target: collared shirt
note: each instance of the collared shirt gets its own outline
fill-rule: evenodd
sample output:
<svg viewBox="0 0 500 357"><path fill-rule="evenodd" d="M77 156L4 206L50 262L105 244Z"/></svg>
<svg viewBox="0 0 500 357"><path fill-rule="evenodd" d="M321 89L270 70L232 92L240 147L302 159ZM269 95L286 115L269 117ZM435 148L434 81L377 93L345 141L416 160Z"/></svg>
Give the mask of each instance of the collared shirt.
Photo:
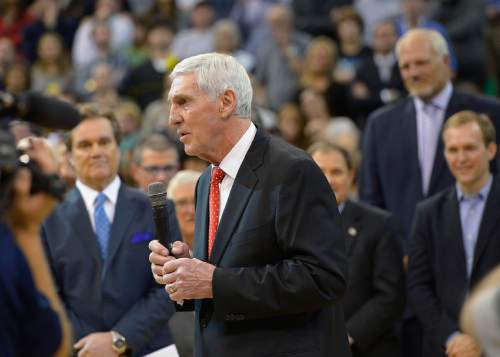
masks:
<svg viewBox="0 0 500 357"><path fill-rule="evenodd" d="M424 196L428 193L437 148L447 106L451 96L453 88L449 81L442 91L428 102L423 101L417 97L413 98L416 110L417 130L417 136L418 154L422 177L422 185Z"/></svg>
<svg viewBox="0 0 500 357"><path fill-rule="evenodd" d="M474 255L474 251L476 244L479 230L487 197L491 188L493 178L492 178L491 174L487 182L477 194L466 194L462 192L458 184L456 184L456 188L459 205L462 230L462 235L465 252L466 261L467 275L469 278L471 273Z"/></svg>
<svg viewBox="0 0 500 357"><path fill-rule="evenodd" d="M374 63L376 64L380 78L384 83L390 81L392 73L393 68L397 61L395 54L392 52L386 55L378 54L374 54Z"/></svg>
<svg viewBox="0 0 500 357"><path fill-rule="evenodd" d="M245 133L233 147L228 154L224 157L219 166L226 174L220 185L220 198L219 223L229 197L230 192L237 174L242 163L255 137L256 131L257 131L255 126L252 122L251 124ZM214 165L213 164L212 169L213 171Z"/></svg>
<svg viewBox="0 0 500 357"><path fill-rule="evenodd" d="M117 174L113 180L102 192L106 195L107 199L104 204L104 209L109 220L111 224L113 221L118 194L121 183L120 179ZM95 231L94 213L95 207L95 201L97 196L99 192L88 186L84 184L79 180L76 180L76 187L80 192L84 201L92 226L93 230Z"/></svg>

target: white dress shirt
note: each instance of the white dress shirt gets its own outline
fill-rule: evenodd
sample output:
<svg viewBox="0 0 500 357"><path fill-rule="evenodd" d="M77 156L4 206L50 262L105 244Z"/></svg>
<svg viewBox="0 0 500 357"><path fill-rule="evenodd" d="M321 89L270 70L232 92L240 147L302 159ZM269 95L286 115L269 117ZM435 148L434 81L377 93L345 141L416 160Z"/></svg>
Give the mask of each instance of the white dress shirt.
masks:
<svg viewBox="0 0 500 357"><path fill-rule="evenodd" d="M248 129L240 139L233 147L228 154L224 157L219 166L226 174L219 187L220 190L219 223L228 200L230 192L237 174L242 163L255 137L256 131L257 131L255 126L252 122ZM214 167L212 164L212 171Z"/></svg>
<svg viewBox="0 0 500 357"><path fill-rule="evenodd" d="M113 180L102 192L106 195L107 199L104 204L104 209L107 216L111 224L113 221L118 194L121 183L121 181L117 174ZM81 194L87 210L92 227L95 233L95 223L94 219L95 201L97 196L99 192L88 186L84 184L79 180L76 180L76 186Z"/></svg>

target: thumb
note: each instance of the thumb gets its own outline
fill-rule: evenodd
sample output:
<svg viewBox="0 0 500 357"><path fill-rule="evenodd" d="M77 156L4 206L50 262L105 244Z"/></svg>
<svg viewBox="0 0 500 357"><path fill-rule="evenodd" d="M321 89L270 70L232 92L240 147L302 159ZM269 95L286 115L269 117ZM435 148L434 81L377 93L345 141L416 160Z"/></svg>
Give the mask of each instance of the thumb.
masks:
<svg viewBox="0 0 500 357"><path fill-rule="evenodd" d="M72 346L76 349L82 349L86 343L87 337L83 337Z"/></svg>

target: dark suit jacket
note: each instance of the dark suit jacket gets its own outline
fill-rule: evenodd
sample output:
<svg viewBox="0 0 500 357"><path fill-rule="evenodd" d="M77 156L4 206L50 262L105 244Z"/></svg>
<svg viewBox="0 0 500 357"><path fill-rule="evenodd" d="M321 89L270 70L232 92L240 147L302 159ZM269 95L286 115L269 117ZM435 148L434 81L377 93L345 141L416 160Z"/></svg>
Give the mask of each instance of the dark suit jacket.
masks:
<svg viewBox="0 0 500 357"><path fill-rule="evenodd" d="M258 131L254 140L238 172L218 228L211 256L207 257L208 205L209 198L210 168L201 177L197 186L195 246L194 256L216 265L213 280L213 299L195 300L195 356L213 357L278 356L311 357L350 356L340 302L346 286L346 260L341 222L333 194L322 172L307 154L286 144L281 140Z"/></svg>
<svg viewBox="0 0 500 357"><path fill-rule="evenodd" d="M391 225L389 214L379 209L348 200L343 208L342 217L346 239L346 249L349 260L349 279L348 286L343 303L347 332L354 339L353 356L358 357L400 356L400 351L394 328L395 323L402 313L405 300L405 291L404 274L402 261L403 257L401 245Z"/></svg>
<svg viewBox="0 0 500 357"><path fill-rule="evenodd" d="M476 283L500 263L500 180L495 177L485 206L474 253L474 261L470 279L467 278L465 257L456 188L452 187L432 197L418 205L412 233L413 244L410 253L408 272L408 295L416 313L424 328L424 355L430 357L444 356L444 346L448 337L455 331L459 331L458 317L466 296Z"/></svg>
<svg viewBox="0 0 500 357"><path fill-rule="evenodd" d="M43 226L43 236L48 256L60 296L65 304L73 329L75 341L93 332L115 330L125 336L135 355L141 355L165 346L171 343L167 323L174 310L163 287L155 283L152 277L148 257L149 253L148 244L153 237L155 228L150 203L145 194L122 183L120 187L109 241L108 256L104 264L100 255L97 241L83 200L78 189L73 189L45 222Z"/></svg>
<svg viewBox="0 0 500 357"><path fill-rule="evenodd" d="M395 227L403 240L403 247L406 253L408 248L407 244L416 204L424 198L420 168L418 157L416 117L416 111L412 98L408 98L393 105L384 107L372 114L368 120L363 141L363 159L360 172L359 187L361 199L366 202L385 209L392 213ZM474 96L453 90L445 115L445 120L455 113L464 110L471 110L488 114L492 120L497 130L497 142L500 142L500 102L492 98ZM449 171L443 155L443 143L440 137L437 149L430 182L428 197L454 184L454 179ZM492 165L492 170L496 173L496 165Z"/></svg>
<svg viewBox="0 0 500 357"><path fill-rule="evenodd" d="M362 128L366 119L370 113L384 105L381 95L383 90L391 90L397 92L399 96L395 99L401 98L407 93L401 78L399 68L397 62L394 65L391 71L391 76L388 82L383 82L379 74L378 68L374 60L374 55L365 58L356 72L355 82L360 82L365 84L369 91L369 96L363 99L353 98L353 106L355 109Z"/></svg>

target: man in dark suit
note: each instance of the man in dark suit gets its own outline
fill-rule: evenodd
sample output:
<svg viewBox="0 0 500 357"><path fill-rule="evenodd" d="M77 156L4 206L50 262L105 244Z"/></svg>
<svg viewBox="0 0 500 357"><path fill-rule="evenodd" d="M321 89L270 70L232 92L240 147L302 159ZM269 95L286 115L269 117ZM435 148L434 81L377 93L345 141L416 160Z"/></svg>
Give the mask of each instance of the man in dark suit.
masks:
<svg viewBox="0 0 500 357"><path fill-rule="evenodd" d="M76 188L69 192L64 201L44 223L43 234L48 256L60 295L65 305L74 330L75 349L79 350L78 356L114 356L125 353L137 356L156 350L169 344L170 339L167 323L174 309L167 301L168 296L163 289L159 288L150 275L150 266L147 262L149 240L153 239L154 225L151 208L146 195L121 183L117 174L119 159L119 131L112 114L101 111L94 107L82 108L82 122L71 132L69 145L77 177Z"/></svg>
<svg viewBox="0 0 500 357"><path fill-rule="evenodd" d="M347 330L353 356L358 357L379 356L400 357L400 349L395 330L395 323L403 311L405 288L401 245L390 223L390 216L384 211L350 200L347 195L351 192L354 172L351 160L346 150L334 144L318 143L309 148L309 153L324 173L334 192L341 212L346 240L346 248L349 260L349 281L343 304Z"/></svg>
<svg viewBox="0 0 500 357"><path fill-rule="evenodd" d="M181 62L172 73L173 82L169 97L171 105L170 122L174 125L187 154L195 155L212 163L198 181L196 197L196 224L194 258L187 259L188 246L178 241L172 250L176 260L157 242L150 243L152 268L156 281L165 285L173 301L184 300L184 308L195 302L195 356L286 356L307 357L350 356L340 302L345 290L346 261L342 228L334 196L323 174L307 154L257 129L250 120L252 93L250 81L244 68L231 56L211 53L189 58Z"/></svg>
<svg viewBox="0 0 500 357"><path fill-rule="evenodd" d="M498 234L500 227L500 181L490 173L489 163L495 156L497 148L495 141L495 129L488 116L470 111L464 111L455 114L447 121L443 130L444 153L448 166L456 181L456 185L435 195L418 205L413 229L408 271L408 296L424 328L424 355L429 357L456 356L479 357L481 353L474 339L461 331L458 325L458 317L465 298L477 282L500 263L500 240Z"/></svg>
<svg viewBox="0 0 500 357"><path fill-rule="evenodd" d="M475 96L458 91L453 88L450 81L449 59L446 41L438 32L424 29L415 29L407 32L397 43L396 49L400 69L404 83L411 96L395 104L381 108L369 117L363 140L363 160L360 172L360 197L364 201L392 212L396 231L402 237L404 251L407 253L407 243L416 205L420 201L452 185L454 180L447 167L443 155L443 145L440 136L443 122L453 114L462 110L472 110L488 114L496 128L500 128L500 103L497 99ZM497 140L500 139L500 130L497 130Z"/></svg>

